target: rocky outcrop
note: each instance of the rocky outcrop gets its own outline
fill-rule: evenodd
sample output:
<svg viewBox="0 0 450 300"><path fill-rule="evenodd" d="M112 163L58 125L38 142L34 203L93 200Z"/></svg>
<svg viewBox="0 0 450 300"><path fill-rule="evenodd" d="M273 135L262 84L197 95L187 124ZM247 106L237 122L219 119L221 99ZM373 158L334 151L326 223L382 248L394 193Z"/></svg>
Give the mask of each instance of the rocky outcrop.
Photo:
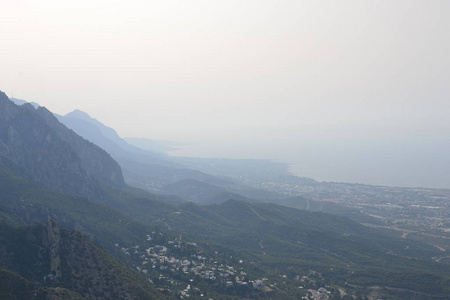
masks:
<svg viewBox="0 0 450 300"><path fill-rule="evenodd" d="M43 245L48 249L50 260L50 273L44 278L47 280L57 282L61 277L61 270L60 247L60 231L59 227L55 221L49 220L46 225L44 229L43 240Z"/></svg>

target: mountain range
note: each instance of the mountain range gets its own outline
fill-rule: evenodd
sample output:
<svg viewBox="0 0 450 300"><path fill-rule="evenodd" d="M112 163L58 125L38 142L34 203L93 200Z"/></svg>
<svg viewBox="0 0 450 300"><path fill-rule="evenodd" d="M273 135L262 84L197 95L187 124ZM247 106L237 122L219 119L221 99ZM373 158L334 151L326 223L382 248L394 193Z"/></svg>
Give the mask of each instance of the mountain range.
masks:
<svg viewBox="0 0 450 300"><path fill-rule="evenodd" d="M205 299L296 299L316 296L325 299L387 298L392 299L448 299L450 294L450 270L447 264L435 260L443 251L431 242L403 236L392 230L366 226L360 223L380 224L373 217L362 215L358 210L301 196L291 197L238 180L233 174L238 173L261 181L266 178L313 184L313 179L294 178L277 163L257 161L174 158L164 153L137 148L119 137L115 131L79 110L64 116L54 115L45 108L25 103L14 104L4 93L0 93L0 283L1 299L165 299L178 298Z"/></svg>

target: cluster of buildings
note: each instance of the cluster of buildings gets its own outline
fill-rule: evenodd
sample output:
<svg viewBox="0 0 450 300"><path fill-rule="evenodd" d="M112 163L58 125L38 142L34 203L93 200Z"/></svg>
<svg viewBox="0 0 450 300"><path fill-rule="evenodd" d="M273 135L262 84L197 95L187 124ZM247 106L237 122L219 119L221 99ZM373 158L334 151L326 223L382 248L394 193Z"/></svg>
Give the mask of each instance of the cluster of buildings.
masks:
<svg viewBox="0 0 450 300"><path fill-rule="evenodd" d="M146 274L151 282L153 278L161 282L165 281L167 288L179 290L179 295L185 297L189 297L192 292L198 295L202 295L200 290L194 286L197 281L204 280L228 287L241 286L260 289L265 286L262 280L248 280L247 274L244 270L242 260L234 260L240 266L237 267L230 263L220 262L221 258L218 252L215 252L216 258L206 257L201 250L199 250L196 243L186 242L182 241L181 237L167 241L162 245L154 243L154 237L157 233L153 232L147 235L147 244L149 247L142 248L138 245L128 248L122 247L120 248L123 253L133 258L133 261L141 261L136 267L139 272ZM120 247L117 243L115 247ZM190 283L186 286L186 282Z"/></svg>
<svg viewBox="0 0 450 300"><path fill-rule="evenodd" d="M323 300L325 300L329 299L329 296L330 292L323 287L320 288L316 290L312 289L308 289L308 296L304 296L303 299Z"/></svg>

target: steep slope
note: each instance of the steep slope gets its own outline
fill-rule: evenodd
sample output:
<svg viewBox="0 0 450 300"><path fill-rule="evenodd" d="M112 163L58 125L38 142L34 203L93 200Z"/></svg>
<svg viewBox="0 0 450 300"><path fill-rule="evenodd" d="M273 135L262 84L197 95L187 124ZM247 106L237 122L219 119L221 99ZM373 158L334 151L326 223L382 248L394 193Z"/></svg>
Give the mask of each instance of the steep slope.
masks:
<svg viewBox="0 0 450 300"><path fill-rule="evenodd" d="M85 196L92 198L101 197L100 184L115 186L119 187L124 185L122 174L120 167L104 150L85 140L61 124L49 111L42 107L36 109L29 104L18 106L11 102L4 93L0 91L0 164L6 169L25 178L35 181L50 189Z"/></svg>
<svg viewBox="0 0 450 300"><path fill-rule="evenodd" d="M108 203L121 209L122 213L108 206L91 201L80 197L47 190L34 184L15 176L0 168L0 217L11 223L28 225L45 222L49 219L55 220L65 229L80 231L112 253L117 252L116 243L126 245L136 243L145 237L148 232L156 229L137 222L128 215L134 214L139 216L135 211L142 211L143 218L151 216L155 219L159 215L175 210L168 204L162 203L143 194L134 194L118 191L108 191L118 199L109 199Z"/></svg>
<svg viewBox="0 0 450 300"><path fill-rule="evenodd" d="M161 299L165 298L142 279L118 263L104 251L90 242L81 234L60 229L54 221L48 221L45 226L36 225L32 227L15 228L0 222L0 241L3 246L0 251L0 262L3 267L19 274L28 280L53 288L60 287L73 291L89 299Z"/></svg>
<svg viewBox="0 0 450 300"><path fill-rule="evenodd" d="M119 165L105 150L86 140L59 122L55 116L51 112L44 108L40 109L35 110L55 133L60 139L70 145L79 156L81 160L81 165L86 171L88 175L100 181L101 183L113 186L123 186L124 182L121 170Z"/></svg>

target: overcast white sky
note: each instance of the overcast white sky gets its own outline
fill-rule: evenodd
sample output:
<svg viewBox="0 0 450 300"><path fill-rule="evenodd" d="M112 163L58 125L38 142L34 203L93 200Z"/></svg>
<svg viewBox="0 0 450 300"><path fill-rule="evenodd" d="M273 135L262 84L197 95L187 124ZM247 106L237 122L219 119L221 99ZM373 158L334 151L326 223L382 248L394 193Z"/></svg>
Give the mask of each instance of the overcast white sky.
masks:
<svg viewBox="0 0 450 300"><path fill-rule="evenodd" d="M359 147L379 141L385 150L394 141L448 141L450 133L450 1L391 1L331 1L271 0L137 1L91 1L30 1L2 1L0 12L0 88L10 96L36 102L57 113L64 114L76 109L82 110L117 130L122 137L142 137L204 144L186 150L185 154L205 156L273 158L297 163L297 173L325 180L390 184L353 175L345 159L332 156L344 165L330 168L331 156L333 146L347 153L373 152L372 146ZM374 160L386 158L390 152L384 151L382 156L373 154ZM414 183L391 182L392 184L409 185ZM425 154L417 154L412 160L418 159ZM354 162L357 169L366 168ZM409 172L400 168L394 172ZM303 162L295 160L303 156Z"/></svg>

